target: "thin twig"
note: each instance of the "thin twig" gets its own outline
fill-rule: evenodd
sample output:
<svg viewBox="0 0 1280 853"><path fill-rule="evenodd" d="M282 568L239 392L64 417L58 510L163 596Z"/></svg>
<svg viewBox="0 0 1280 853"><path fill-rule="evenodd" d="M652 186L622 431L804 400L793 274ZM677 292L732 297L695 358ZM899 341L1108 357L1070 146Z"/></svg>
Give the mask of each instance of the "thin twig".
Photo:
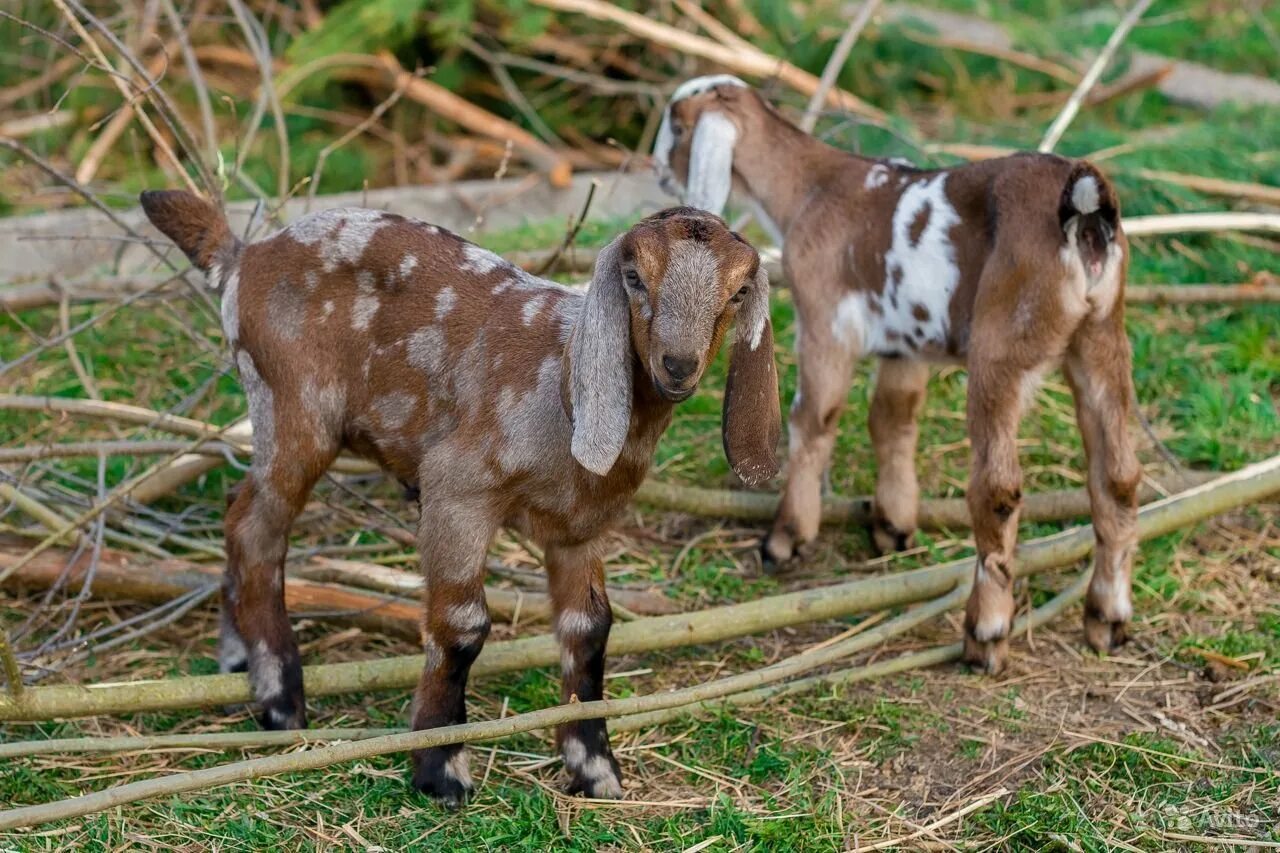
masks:
<svg viewBox="0 0 1280 853"><path fill-rule="evenodd" d="M824 69L816 89L812 95L800 123L801 129L808 133L812 133L827 97L863 29L881 4L882 0L865 0L842 35Z"/></svg>
<svg viewBox="0 0 1280 853"><path fill-rule="evenodd" d="M1130 31L1153 2L1153 0L1136 0L1123 19L1113 32L1102 50L1086 72L1069 99L1046 133L1038 148L1039 152L1052 152L1077 113L1082 103L1099 79Z"/></svg>
<svg viewBox="0 0 1280 853"><path fill-rule="evenodd" d="M560 245L536 272L535 275L540 276L546 275L554 266L565 250L573 243L586 220L595 194L600 185L599 179L592 179L582 208L576 220L566 234Z"/></svg>

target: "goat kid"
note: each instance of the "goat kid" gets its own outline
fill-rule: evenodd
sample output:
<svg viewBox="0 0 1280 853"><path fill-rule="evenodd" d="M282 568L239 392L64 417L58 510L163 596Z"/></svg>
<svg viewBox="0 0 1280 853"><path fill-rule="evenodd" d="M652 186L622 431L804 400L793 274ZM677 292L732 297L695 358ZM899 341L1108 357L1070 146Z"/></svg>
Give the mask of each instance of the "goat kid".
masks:
<svg viewBox="0 0 1280 853"><path fill-rule="evenodd" d="M1128 251L1113 187L1093 165L1048 154L1022 154L947 169L921 170L897 160L875 160L841 152L798 130L737 77L721 76L690 79L673 94L655 144L655 159L665 182L683 184L685 202L720 214L733 187L752 201L763 223L783 247L783 267L797 305L799 385L791 410L789 474L776 519L762 546L767 570L786 564L819 530L821 485L857 357L873 355L881 358L869 420L878 469L871 533L878 550L907 548L916 526L919 495L914 456L930 361L963 362L969 373L967 422L973 449L968 499L978 553L974 584L965 619L966 660L994 674L1004 666L1013 611L1013 563L1022 479L1015 442L1020 417L1045 371L1061 363L1073 392L1088 459L1088 484L1097 539L1095 569L1087 599L1084 633L1095 650L1106 651L1123 642L1128 618L1140 469L1126 429L1132 396L1131 352L1124 328L1123 297Z"/></svg>
<svg viewBox="0 0 1280 853"><path fill-rule="evenodd" d="M289 528L315 483L343 448L368 457L420 492L419 552L426 585L423 628L425 663L411 715L415 730L465 722L465 681L490 629L482 575L487 545L501 525L520 530L545 548L555 632L562 647L563 701L602 699L605 649L611 622L602 565L602 539L644 478L675 403L691 395L734 319L737 325L723 410L724 449L736 473L752 484L774 476L781 419L768 308L768 281L755 250L712 214L687 208L670 209L642 221L602 250L586 293L534 278L493 254L433 225L374 210L342 209L311 214L264 240L242 247L216 206L187 192L143 192L141 203L152 223L179 246L222 295L222 322L248 399L255 449L252 468L225 519L227 563L220 652L223 671L247 671L266 728L302 728L306 721L300 655L285 612L282 580ZM574 793L617 798L623 791L603 719L563 725L556 734ZM416 751L413 785L447 805L460 806L472 788L462 745Z"/></svg>

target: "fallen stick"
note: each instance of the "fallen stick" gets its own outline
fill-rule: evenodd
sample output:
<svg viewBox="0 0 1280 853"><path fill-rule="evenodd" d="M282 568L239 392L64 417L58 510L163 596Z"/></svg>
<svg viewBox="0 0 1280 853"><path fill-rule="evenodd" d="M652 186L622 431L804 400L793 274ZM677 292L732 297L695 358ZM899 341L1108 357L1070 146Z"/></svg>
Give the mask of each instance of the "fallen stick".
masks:
<svg viewBox="0 0 1280 853"><path fill-rule="evenodd" d="M799 124L800 128L806 133L812 133L817 122L822 106L835 82L860 34L881 4L882 0L865 0L842 34L825 66L817 88L812 94Z"/></svg>
<svg viewBox="0 0 1280 853"><path fill-rule="evenodd" d="M1041 152L1052 152L1077 113L1081 105L1129 33L1154 0L1136 0L1114 31L1079 83L1066 104L1046 133L1038 149Z"/></svg>
<svg viewBox="0 0 1280 853"><path fill-rule="evenodd" d="M1146 236L1177 233L1232 231L1260 231L1275 232L1280 231L1280 214L1254 213L1211 212L1178 214L1154 215L1124 218L1122 222L1125 233L1129 236Z"/></svg>
<svg viewBox="0 0 1280 853"><path fill-rule="evenodd" d="M1126 303L1167 305L1182 304L1243 304L1280 302L1280 286L1254 283L1232 284L1151 285L1126 285L1125 297Z"/></svg>
<svg viewBox="0 0 1280 853"><path fill-rule="evenodd" d="M1236 181L1204 176L1159 170L1137 169L1132 173L1147 180L1166 183L1186 188L1201 193L1236 198L1273 206L1280 206L1280 187L1266 185L1260 183Z"/></svg>
<svg viewBox="0 0 1280 853"><path fill-rule="evenodd" d="M884 625L850 641L807 654L800 654L764 668L673 691L619 699L567 704L500 719L376 737L299 752L254 759L132 783L70 799L0 812L0 829L9 829L86 815L156 796L170 795L291 772L321 768L348 761L448 744L478 742L546 728L563 723L592 718L631 718L631 725L615 724L615 731L633 728L637 717L644 726L658 714L696 710L712 700L750 693L840 660L857 647L864 648L889 636L891 625ZM960 652L959 644L829 675L835 685L944 660ZM1026 622L1041 624L1082 596L1087 584L1087 574L1015 628L1025 629ZM918 609L931 616L962 599L960 595L951 595ZM806 680L808 688L824 677Z"/></svg>
<svg viewBox="0 0 1280 853"><path fill-rule="evenodd" d="M741 74L763 78L776 78L806 95L812 96L819 89L819 78L785 60L772 56L757 48L731 47L599 0L533 0L533 4L558 11L583 14L594 19L615 23L640 38L669 47L679 52L709 60ZM843 89L833 88L827 98L827 104L836 109L843 109L880 121L886 120L886 114Z"/></svg>
<svg viewBox="0 0 1280 853"><path fill-rule="evenodd" d="M762 521L773 519L780 496L774 492L711 489L645 480L635 495L635 502L658 509L695 515L747 521ZM1085 488L1029 493L1024 496L1020 520L1026 522L1055 521L1090 515L1090 500ZM919 525L928 529L957 529L971 526L966 498L921 499L919 509ZM871 497L825 496L822 501L822 524L865 525L871 518ZM1197 485L1211 481L1221 473L1189 470L1176 475L1187 485ZM1140 488L1139 501L1149 502L1161 496L1145 482Z"/></svg>
<svg viewBox="0 0 1280 853"><path fill-rule="evenodd" d="M971 575L973 559L964 559L889 576L869 578L783 594L697 612L640 619L615 626L607 649L613 656L734 639L790 626L890 608L944 594ZM0 695L0 721L37 720L115 713L131 713L249 702L249 685L244 675L216 675L120 684L50 686L29 688L21 701ZM1138 513L1138 536L1143 541L1237 507L1254 503L1280 491L1280 455L1143 507ZM417 683L422 668L420 655L304 667L304 682L309 696L410 688ZM1021 576L1069 564L1088 555L1094 546L1093 527L1086 525L1019 545L1016 565ZM560 652L552 636L541 636L487 645L471 670L477 677L555 664Z"/></svg>
<svg viewBox="0 0 1280 853"><path fill-rule="evenodd" d="M1082 77L1076 70L1031 54L1009 48L963 38L928 34L917 30L908 29L900 32L903 38L916 43L943 49L948 49L988 56L1055 79L1068 85L1077 85Z"/></svg>

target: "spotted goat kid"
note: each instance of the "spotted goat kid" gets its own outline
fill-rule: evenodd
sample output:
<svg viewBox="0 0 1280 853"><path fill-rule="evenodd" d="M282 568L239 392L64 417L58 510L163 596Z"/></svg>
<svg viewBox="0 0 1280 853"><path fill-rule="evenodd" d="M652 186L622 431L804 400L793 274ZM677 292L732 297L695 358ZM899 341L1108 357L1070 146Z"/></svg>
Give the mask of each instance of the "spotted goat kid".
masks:
<svg viewBox="0 0 1280 853"><path fill-rule="evenodd" d="M605 648L611 622L602 566L602 540L645 476L675 403L690 397L736 317L736 327L723 409L723 446L733 469L750 484L775 475L780 416L766 278L756 251L714 215L689 208L669 209L642 221L602 250L585 293L532 277L493 254L433 225L374 210L340 209L310 215L260 242L241 246L216 206L184 191L144 192L141 205L153 224L176 243L222 295L222 320L248 400L256 447L252 468L226 517L227 554L220 654L223 671L247 670L266 728L302 728L306 720L299 654L286 614L282 580L289 528L315 483L342 448L370 458L420 492L419 552L426 587L423 638L425 663L411 715L415 730L463 723L465 681L490 629L482 576L486 547L500 526L517 529L543 546L561 650L563 701L602 699ZM610 798L623 794L603 719L563 725L556 734L574 792ZM460 805L472 788L462 745L414 752L414 786L450 806Z"/></svg>
<svg viewBox="0 0 1280 853"><path fill-rule="evenodd" d="M1122 642L1131 612L1130 591L1140 470L1126 428L1131 398L1131 350L1124 331L1123 294L1128 255L1114 189L1093 165L1047 154L1021 154L949 169L919 170L900 162L857 157L828 146L793 126L740 79L722 76L690 79L672 96L655 144L655 158L666 179L683 184L685 202L719 214L734 186L756 206L760 219L783 247L782 263L797 307L799 381L791 412L789 474L777 516L762 546L766 567L783 565L819 532L821 484L857 357L875 355L881 359L868 421L878 467L873 509L872 535L879 550L906 548L917 525L918 491L914 455L930 360L968 366L968 422L973 466L967 496L978 553L973 587L965 617L965 657L991 673L1002 669L1015 605L1011 587L1022 478L1016 444L1018 423L1044 372L1061 363L1070 384L1088 458L1088 486L1097 538L1096 566L1087 598L1084 633L1094 649L1107 650Z"/></svg>

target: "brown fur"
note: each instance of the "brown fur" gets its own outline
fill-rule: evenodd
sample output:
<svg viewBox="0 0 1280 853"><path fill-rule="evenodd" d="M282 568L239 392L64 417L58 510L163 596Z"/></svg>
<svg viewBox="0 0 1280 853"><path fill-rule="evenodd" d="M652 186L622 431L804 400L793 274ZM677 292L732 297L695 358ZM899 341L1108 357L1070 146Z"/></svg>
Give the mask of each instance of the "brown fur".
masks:
<svg viewBox="0 0 1280 853"><path fill-rule="evenodd" d="M792 411L789 477L773 528L763 544L766 566L784 564L818 533L821 477L830 457L855 358L875 354L883 359L869 421L878 467L872 539L879 548L906 548L916 525L918 487L913 458L929 360L961 362L969 368L968 422L974 453L968 498L980 560L966 618L966 657L991 672L1003 667L1013 611L1012 564L1022 480L1015 443L1018 422L1039 374L1061 363L1073 388L1089 460L1089 485L1098 540L1097 564L1085 627L1090 644L1103 651L1122 640L1127 619L1139 469L1125 428L1131 401L1130 349L1123 326L1123 288L1128 255L1114 190L1094 165L1051 155L1023 154L942 170L924 170L840 152L795 128L749 87L723 83L701 86L668 107L673 143L667 159L673 176L688 186L692 141L704 116L716 113L733 124L732 179L734 188L758 201L784 239L783 270L792 286L801 328L798 341L799 391ZM957 276L942 312L906 295L904 281L915 275L914 294L931 285L919 281L926 268ZM926 255L894 267L928 238L943 246L949 255ZM846 308L859 323L839 324ZM895 218L902 204L901 230L895 237Z"/></svg>

